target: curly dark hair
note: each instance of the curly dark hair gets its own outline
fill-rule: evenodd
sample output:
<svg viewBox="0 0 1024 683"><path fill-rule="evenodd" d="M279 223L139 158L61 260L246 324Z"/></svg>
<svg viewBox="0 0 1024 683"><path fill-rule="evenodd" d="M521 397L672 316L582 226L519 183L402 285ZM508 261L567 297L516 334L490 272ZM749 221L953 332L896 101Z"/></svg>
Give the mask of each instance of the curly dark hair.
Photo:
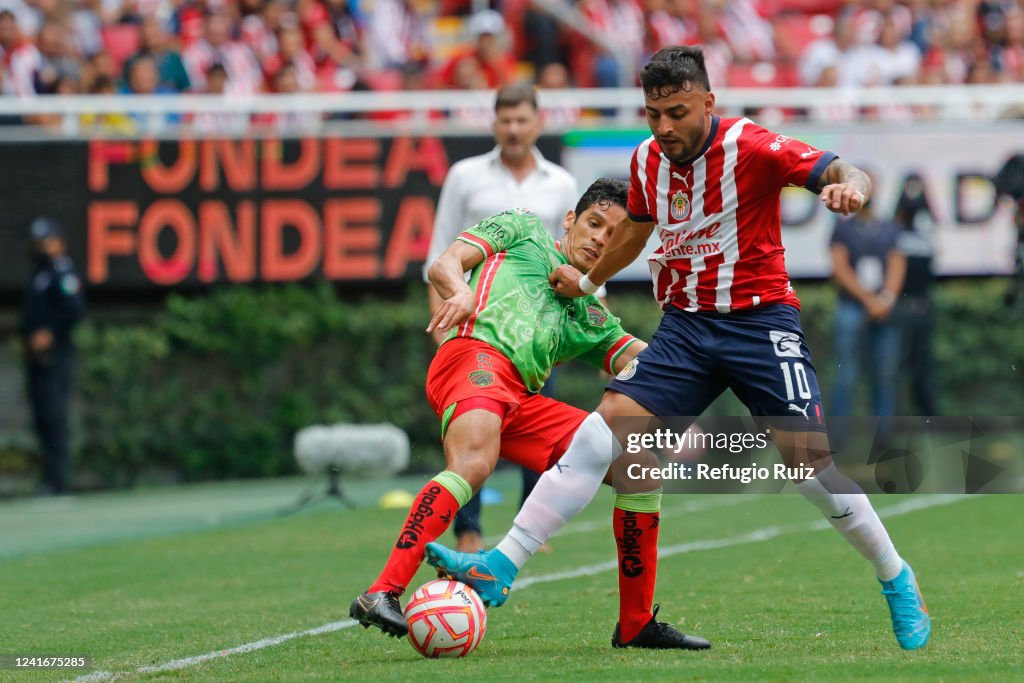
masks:
<svg viewBox="0 0 1024 683"><path fill-rule="evenodd" d="M599 178L592 183L580 198L575 208L575 212L577 216L591 206L595 204L603 208L614 205L627 207L628 183L624 180L609 178Z"/></svg>
<svg viewBox="0 0 1024 683"><path fill-rule="evenodd" d="M698 86L710 93L711 88L702 50L700 46L674 46L664 48L655 53L641 70L640 79L645 94L653 100L667 97L679 91L689 91Z"/></svg>

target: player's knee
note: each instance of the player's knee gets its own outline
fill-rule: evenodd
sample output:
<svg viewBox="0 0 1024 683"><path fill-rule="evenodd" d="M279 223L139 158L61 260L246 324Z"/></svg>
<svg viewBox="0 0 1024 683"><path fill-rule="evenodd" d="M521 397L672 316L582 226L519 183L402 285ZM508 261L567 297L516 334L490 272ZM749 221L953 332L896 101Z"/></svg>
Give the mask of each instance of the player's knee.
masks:
<svg viewBox="0 0 1024 683"><path fill-rule="evenodd" d="M497 458L483 449L463 448L456 451L448 451L448 469L462 477L476 490L481 486L494 470Z"/></svg>

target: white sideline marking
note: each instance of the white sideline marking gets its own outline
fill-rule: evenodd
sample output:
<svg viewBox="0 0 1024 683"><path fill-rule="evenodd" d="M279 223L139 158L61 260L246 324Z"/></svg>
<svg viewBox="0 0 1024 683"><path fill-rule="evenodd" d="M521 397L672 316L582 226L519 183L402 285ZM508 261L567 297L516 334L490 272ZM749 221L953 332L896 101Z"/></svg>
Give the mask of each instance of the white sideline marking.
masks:
<svg viewBox="0 0 1024 683"><path fill-rule="evenodd" d="M768 540L778 536L801 531L813 531L832 528L827 519L819 518L812 522L779 526L766 527L726 538L701 540L659 548L659 559L690 552L716 549ZM516 591L532 585L592 575L617 568L617 559L544 575L523 578L515 582ZM960 501L967 497L959 494L942 494L933 496L914 498L883 509L876 510L880 517L893 517L928 508Z"/></svg>
<svg viewBox="0 0 1024 683"><path fill-rule="evenodd" d="M301 637L318 635L337 631L358 625L356 621L348 619L326 624L312 629L288 633L244 644L236 647L172 661L160 665L139 667L134 672L121 672L97 671L74 679L74 683L93 683L116 680L138 674L166 672L186 668L214 659L256 651ZM801 531L813 531L832 528L827 520L819 517L814 522L767 527L725 538L696 541L659 548L659 559L695 551L716 549L764 541L778 536ZM882 518L894 517L933 507L954 503L971 498L959 493L916 497L876 511ZM618 563L613 560L559 572L523 578L515 583L516 590L520 591L533 585L593 575L614 569Z"/></svg>
<svg viewBox="0 0 1024 683"><path fill-rule="evenodd" d="M210 660L237 654L243 654L279 644L299 637L319 635L336 631L357 625L356 621L349 619L333 622L309 630L293 632L252 642L228 649L216 651L192 657L172 661L161 665L140 667L134 672L113 673L106 671L99 671L74 679L76 683L84 683L113 680L140 673L156 673L176 670L189 667Z"/></svg>

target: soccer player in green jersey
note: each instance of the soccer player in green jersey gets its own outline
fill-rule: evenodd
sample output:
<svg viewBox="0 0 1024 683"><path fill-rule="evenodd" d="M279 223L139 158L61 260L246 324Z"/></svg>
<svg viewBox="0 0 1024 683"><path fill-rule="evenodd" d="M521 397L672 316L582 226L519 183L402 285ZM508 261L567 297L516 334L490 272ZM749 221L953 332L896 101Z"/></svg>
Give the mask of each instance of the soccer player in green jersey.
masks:
<svg viewBox="0 0 1024 683"><path fill-rule="evenodd" d="M560 464L559 459L580 437L593 441L584 452L616 449L612 433L598 416L538 394L553 366L576 357L616 375L647 345L624 331L619 322L595 297L565 298L553 293L547 278L560 265L569 264L585 273L601 255L615 226L626 218L627 183L603 178L593 183L565 219L565 241L555 243L534 213L514 209L492 217L463 232L429 269L430 281L444 300L427 327L448 332L430 367L427 380L427 397L441 421L447 467L419 491L382 573L351 605L350 615L366 627L372 625L393 636L404 636L408 630L398 599L423 561L425 545L445 532L457 510L481 487L501 457L540 472ZM644 647L705 649L708 643L655 621L651 613L657 552L657 533L660 490L618 493L613 521L620 554L620 587L625 579L628 587L620 592L620 618L650 625ZM585 421L600 423L596 428L577 432ZM473 271L468 286L463 273Z"/></svg>

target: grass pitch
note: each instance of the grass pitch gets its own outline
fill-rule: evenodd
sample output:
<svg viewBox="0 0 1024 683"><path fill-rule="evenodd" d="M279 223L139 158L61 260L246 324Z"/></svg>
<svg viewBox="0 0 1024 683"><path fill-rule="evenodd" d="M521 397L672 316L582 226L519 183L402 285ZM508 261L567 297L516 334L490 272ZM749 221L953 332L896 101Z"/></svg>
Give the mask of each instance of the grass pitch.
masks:
<svg viewBox="0 0 1024 683"><path fill-rule="evenodd" d="M617 615L615 552L610 530L611 495L606 490L553 542L555 553L536 557L524 570L508 604L489 611L488 632L480 648L465 660L424 660L406 643L350 625L347 605L379 572L405 514L371 506L394 482L353 487L361 508L352 511L325 502L288 517L278 515L306 485L302 480L210 485L52 501L19 501L0 504L0 654L90 655L95 663L90 680L273 681L474 680L763 681L1024 681L1024 500L1019 496L876 497L874 501L901 552L914 566L933 617L933 639L924 651L902 652L895 643L884 602L870 568L799 496L664 496L657 602L663 604L660 618L714 642L708 653L611 650L610 638ZM500 472L491 483L508 501L484 510L486 532L498 536L514 516L519 477ZM88 672L0 671L0 680L73 680ZM408 478L398 484L414 492L425 478ZM414 585L433 577L423 568Z"/></svg>

